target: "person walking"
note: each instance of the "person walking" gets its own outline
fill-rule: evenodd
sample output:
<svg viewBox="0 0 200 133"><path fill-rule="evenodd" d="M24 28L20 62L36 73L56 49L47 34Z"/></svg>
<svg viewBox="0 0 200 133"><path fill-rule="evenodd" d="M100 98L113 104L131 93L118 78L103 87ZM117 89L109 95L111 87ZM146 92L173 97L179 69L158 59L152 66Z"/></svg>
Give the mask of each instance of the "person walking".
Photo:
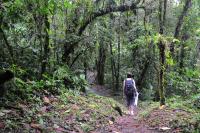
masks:
<svg viewBox="0 0 200 133"><path fill-rule="evenodd" d="M138 99L139 92L138 94L137 90L136 85L132 75L131 73L127 73L127 77L123 82L123 93L125 96L128 109L130 115L134 115L134 107L137 107Z"/></svg>

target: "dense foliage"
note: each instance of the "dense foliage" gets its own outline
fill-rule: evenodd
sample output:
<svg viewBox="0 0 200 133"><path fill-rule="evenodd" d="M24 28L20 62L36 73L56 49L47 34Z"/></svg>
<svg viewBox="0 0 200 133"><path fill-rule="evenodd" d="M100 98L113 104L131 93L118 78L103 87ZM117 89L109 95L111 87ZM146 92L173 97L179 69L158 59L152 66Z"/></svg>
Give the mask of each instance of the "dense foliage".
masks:
<svg viewBox="0 0 200 133"><path fill-rule="evenodd" d="M160 105L165 105L168 98L173 97L181 97L187 99L194 98L191 104L196 108L200 108L200 98L198 94L200 93L200 0L2 0L0 3L0 71L10 70L15 74L15 78L9 84L0 81L1 101L13 101L18 100L27 101L31 101L45 95L62 95L72 90L75 93L84 94L88 89L90 84L96 84L104 86L113 91L115 95L122 94L122 84L127 72L133 73L137 88L140 94L140 100L148 100L160 101Z"/></svg>

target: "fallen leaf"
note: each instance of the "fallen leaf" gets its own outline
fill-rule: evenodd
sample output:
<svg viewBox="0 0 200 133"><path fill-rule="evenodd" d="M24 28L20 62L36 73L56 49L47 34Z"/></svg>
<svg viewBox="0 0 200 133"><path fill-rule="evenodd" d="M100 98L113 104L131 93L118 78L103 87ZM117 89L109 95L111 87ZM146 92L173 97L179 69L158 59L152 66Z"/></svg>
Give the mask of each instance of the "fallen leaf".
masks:
<svg viewBox="0 0 200 133"><path fill-rule="evenodd" d="M96 127L98 128L102 125L98 125L97 123Z"/></svg>
<svg viewBox="0 0 200 133"><path fill-rule="evenodd" d="M49 98L45 97L43 97L43 102L47 104L51 103L50 102Z"/></svg>
<svg viewBox="0 0 200 133"><path fill-rule="evenodd" d="M31 127L37 129L41 129L41 125L39 124L31 123Z"/></svg>
<svg viewBox="0 0 200 133"><path fill-rule="evenodd" d="M167 106L163 105L158 108L161 109L161 110L165 108Z"/></svg>
<svg viewBox="0 0 200 133"><path fill-rule="evenodd" d="M55 125L54 123L53 128L58 129L59 127L56 123Z"/></svg>
<svg viewBox="0 0 200 133"><path fill-rule="evenodd" d="M109 124L112 125L113 123L114 122L109 120Z"/></svg>
<svg viewBox="0 0 200 133"><path fill-rule="evenodd" d="M172 129L168 127L160 127L160 129L165 131L166 130Z"/></svg>
<svg viewBox="0 0 200 133"><path fill-rule="evenodd" d="M64 112L64 113L68 113L72 110L70 109L69 109Z"/></svg>

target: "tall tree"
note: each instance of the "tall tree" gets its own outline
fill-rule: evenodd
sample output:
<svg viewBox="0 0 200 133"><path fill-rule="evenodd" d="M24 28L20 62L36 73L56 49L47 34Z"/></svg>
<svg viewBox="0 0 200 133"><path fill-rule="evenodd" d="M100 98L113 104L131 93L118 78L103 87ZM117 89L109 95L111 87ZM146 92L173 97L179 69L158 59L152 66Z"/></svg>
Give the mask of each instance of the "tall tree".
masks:
<svg viewBox="0 0 200 133"><path fill-rule="evenodd" d="M45 32L44 43L43 49L44 49L43 57L41 67L41 75L45 73L47 68L48 58L50 48L49 47L49 34L48 33L50 29L50 24L48 20L48 14L45 14L44 17L44 28Z"/></svg>
<svg viewBox="0 0 200 133"><path fill-rule="evenodd" d="M117 55L117 63L116 76L115 74L116 79L116 83L115 90L118 91L119 89L119 84L120 80L119 82L120 74L120 64L121 50L121 15L120 13L119 20L119 28L118 26L119 30L118 28L119 33L118 31L117 45L118 54Z"/></svg>
<svg viewBox="0 0 200 133"><path fill-rule="evenodd" d="M159 88L160 102L160 106L165 105L165 98L164 81L165 65L165 45L162 39L161 38L158 45L159 49L159 57L160 55L159 59L160 65L159 80L160 84L159 82ZM159 3L159 33L162 37L164 33L164 25L166 18L166 12L167 4L167 0L160 0Z"/></svg>
<svg viewBox="0 0 200 133"><path fill-rule="evenodd" d="M180 16L179 17L178 22L177 22L174 34L174 38L177 39L179 39L180 32L184 21L185 16L187 15L188 11L192 4L192 0L186 0L185 3L184 7ZM173 58L174 55L174 43L173 41L170 45L170 51Z"/></svg>
<svg viewBox="0 0 200 133"><path fill-rule="evenodd" d="M104 85L104 80L105 68L106 54L107 49L105 44L101 39L99 45L100 45L99 48L99 54L97 62L97 81L99 85Z"/></svg>
<svg viewBox="0 0 200 133"><path fill-rule="evenodd" d="M115 85L115 77L114 79L115 75L115 62L114 58L113 49L112 39L109 40L110 55L111 57L110 58L111 70L112 84L112 88L114 91ZM112 26L114 23L113 24L114 19L113 21L114 17L113 14L110 14L110 21L109 30L112 31Z"/></svg>

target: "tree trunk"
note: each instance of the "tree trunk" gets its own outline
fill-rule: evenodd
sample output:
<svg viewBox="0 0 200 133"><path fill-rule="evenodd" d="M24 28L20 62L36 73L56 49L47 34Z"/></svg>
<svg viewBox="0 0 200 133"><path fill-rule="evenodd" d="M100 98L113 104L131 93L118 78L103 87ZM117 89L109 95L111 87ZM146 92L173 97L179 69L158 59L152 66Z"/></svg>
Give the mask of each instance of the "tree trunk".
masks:
<svg viewBox="0 0 200 133"><path fill-rule="evenodd" d="M142 85L145 78L145 75L149 67L150 63L150 59L147 57L144 67L142 70L141 74L140 75L140 76L136 82L137 86L137 88L141 89L139 90L142 91Z"/></svg>
<svg viewBox="0 0 200 133"><path fill-rule="evenodd" d="M115 77L114 79L115 75L115 72L114 74L115 68L115 64L113 52L112 44L111 40L109 44L110 48L110 53L111 59L110 57L111 67L112 76L111 74L112 78L112 87L114 91L115 85Z"/></svg>
<svg viewBox="0 0 200 133"><path fill-rule="evenodd" d="M88 66L86 60L85 60L83 64L84 66L84 70L85 80L87 80L87 70Z"/></svg>
<svg viewBox="0 0 200 133"><path fill-rule="evenodd" d="M53 51L53 57L55 60L53 63L53 72L56 67L56 65L60 64L60 60L58 54L57 50L58 52L57 40L57 32L56 23L57 19L56 21L56 16L54 13L52 16L53 33L54 33L53 36L53 48L54 46ZM56 14L56 11L55 12Z"/></svg>
<svg viewBox="0 0 200 133"><path fill-rule="evenodd" d="M45 15L44 17L45 31L44 45L43 50L44 51L43 56L41 67L41 76L46 72L48 60L49 50L50 50L49 47L49 36L48 32L50 28L50 24L48 20L48 15Z"/></svg>
<svg viewBox="0 0 200 133"><path fill-rule="evenodd" d="M165 105L165 99L164 80L165 64L165 45L162 40L160 40L158 45L159 49L159 58L160 66L159 81L160 82L159 84L159 88L160 102L160 106ZM166 17L166 10L167 4L167 0L164 0L164 4L162 0L160 0L159 3L159 23L160 29L159 31L160 35L163 35L164 31L164 25ZM163 7L164 5L164 10L163 11Z"/></svg>
<svg viewBox="0 0 200 133"><path fill-rule="evenodd" d="M112 84L112 88L114 91L115 87L115 77L114 79L115 75L115 64L113 52L112 40L111 38L109 43L110 49L110 57L111 55L110 60L111 68L112 76L111 74ZM113 22L112 24L113 18L113 14L110 14L110 32L112 29Z"/></svg>
<svg viewBox="0 0 200 133"><path fill-rule="evenodd" d="M183 24L184 18L187 14L188 10L191 6L192 4L192 0L186 0L183 10L180 16L179 17L175 30L174 34L174 38L178 39L179 37L179 33L180 35L181 28ZM174 55L174 43L173 41L170 45L170 51L173 58Z"/></svg>
<svg viewBox="0 0 200 133"><path fill-rule="evenodd" d="M142 70L140 76L136 82L138 90L139 88L141 93L142 91L142 85L145 78L145 75L150 65L151 61L151 48L152 48L154 44L153 45L153 41L152 40L148 46L148 50L149 49L147 54L146 57L146 58L143 69ZM147 31L147 27L146 25L147 21L146 16L147 18L146 14L146 10L145 9L145 13L143 21L144 26L145 30L145 38L146 40L144 41L148 42L147 39L149 35L150 37L150 32ZM135 52L137 49L136 47ZM137 36L137 31L136 34Z"/></svg>
<svg viewBox="0 0 200 133"><path fill-rule="evenodd" d="M160 61L160 68L159 81L160 81L159 85L160 85L159 87L160 91L159 89L160 99L160 105L165 105L165 95L164 90L165 92L164 87L164 79L165 65L165 46L162 41L160 41L159 46Z"/></svg>
<svg viewBox="0 0 200 133"><path fill-rule="evenodd" d="M4 32L2 28L1 29L2 19L1 17L0 20L1 18L0 23L0 38L2 38L3 42L4 40L5 45L7 48L10 55L10 59L12 63L14 63L14 59L13 50L12 46L10 45Z"/></svg>
<svg viewBox="0 0 200 133"><path fill-rule="evenodd" d="M106 54L106 49L104 45L106 45L101 41L100 40L99 55L97 63L97 81L99 85L104 85L104 78L105 68Z"/></svg>
<svg viewBox="0 0 200 133"><path fill-rule="evenodd" d="M6 46L10 55L10 59L12 63L14 63L14 59L13 50L12 46L10 45L4 32L2 28L3 18L2 14L1 16L0 14L0 40L1 38L3 42L4 40L5 46L5 48Z"/></svg>
<svg viewBox="0 0 200 133"><path fill-rule="evenodd" d="M189 36L186 32L182 37L182 41L180 55L179 67L180 69L180 74L182 74L184 66L185 50L185 40L186 42L189 38Z"/></svg>
<svg viewBox="0 0 200 133"><path fill-rule="evenodd" d="M120 14L119 22L119 26L118 41L118 47L117 45L118 50L117 61L118 59L117 63L116 78L116 82L115 91L118 91L119 89L119 84L120 80L119 82L120 74L120 57L121 53L120 55L121 47L121 34L120 36L121 27L120 29L121 23L121 16Z"/></svg>

